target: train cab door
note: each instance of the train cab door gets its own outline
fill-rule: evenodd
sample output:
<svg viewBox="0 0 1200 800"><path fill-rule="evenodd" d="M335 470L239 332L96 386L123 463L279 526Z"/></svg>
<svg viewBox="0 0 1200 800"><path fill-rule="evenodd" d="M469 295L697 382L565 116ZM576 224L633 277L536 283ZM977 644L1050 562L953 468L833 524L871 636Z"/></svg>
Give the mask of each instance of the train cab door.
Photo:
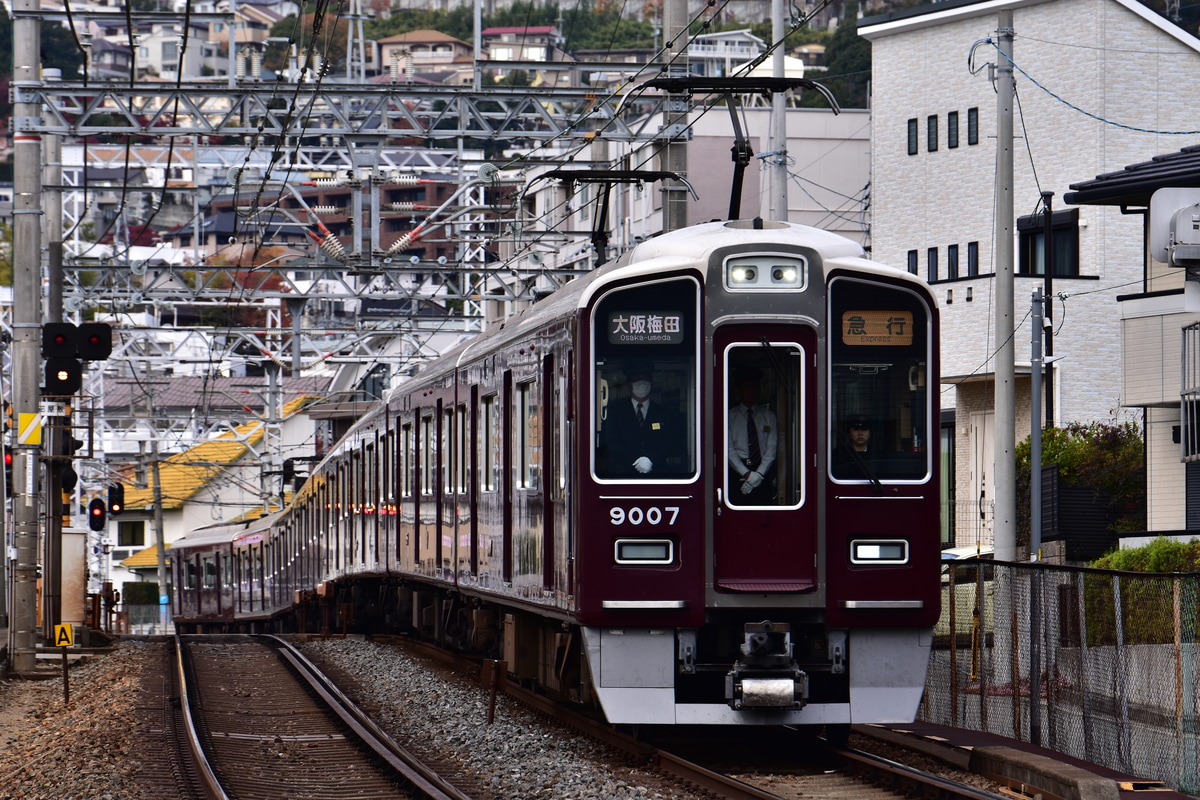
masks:
<svg viewBox="0 0 1200 800"><path fill-rule="evenodd" d="M719 593L805 592L817 587L818 528L815 469L812 454L816 448L817 424L816 331L807 325L728 325L715 332L716 373L713 384L714 421L715 501L713 564L714 589Z"/></svg>

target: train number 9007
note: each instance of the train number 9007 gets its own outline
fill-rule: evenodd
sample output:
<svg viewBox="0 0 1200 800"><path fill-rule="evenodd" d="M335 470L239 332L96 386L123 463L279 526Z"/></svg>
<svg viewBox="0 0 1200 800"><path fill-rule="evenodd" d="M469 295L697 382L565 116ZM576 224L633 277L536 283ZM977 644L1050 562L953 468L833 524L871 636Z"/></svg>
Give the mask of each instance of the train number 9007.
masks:
<svg viewBox="0 0 1200 800"><path fill-rule="evenodd" d="M627 509L622 507L610 507L610 520L613 525L639 525L643 524L654 525L665 524L670 525L674 524L680 511L680 507L658 507L654 506L643 508L635 506Z"/></svg>

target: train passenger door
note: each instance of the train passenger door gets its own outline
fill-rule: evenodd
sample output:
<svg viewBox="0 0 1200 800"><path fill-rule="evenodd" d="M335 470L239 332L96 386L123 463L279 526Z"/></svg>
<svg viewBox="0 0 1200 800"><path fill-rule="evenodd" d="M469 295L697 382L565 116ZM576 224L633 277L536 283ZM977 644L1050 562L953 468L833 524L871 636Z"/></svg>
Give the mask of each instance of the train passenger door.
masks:
<svg viewBox="0 0 1200 800"><path fill-rule="evenodd" d="M716 485L713 562L714 588L719 592L800 592L814 589L817 584L816 556L818 541L814 454L817 430L816 376L815 372L816 332L806 325L729 325L715 332L716 373L714 381L714 480Z"/></svg>

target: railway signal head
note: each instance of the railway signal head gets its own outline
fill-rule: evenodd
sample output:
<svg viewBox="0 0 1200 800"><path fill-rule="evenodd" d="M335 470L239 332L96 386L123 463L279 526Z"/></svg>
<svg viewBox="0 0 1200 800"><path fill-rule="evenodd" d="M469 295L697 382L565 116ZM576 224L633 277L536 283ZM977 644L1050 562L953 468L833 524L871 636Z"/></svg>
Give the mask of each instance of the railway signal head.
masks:
<svg viewBox="0 0 1200 800"><path fill-rule="evenodd" d="M42 354L45 359L64 358L76 358L78 331L75 325L68 323L45 323L42 327Z"/></svg>
<svg viewBox="0 0 1200 800"><path fill-rule="evenodd" d="M89 528L94 531L104 531L107 526L107 514L105 501L97 497L92 499L89 503L88 508L88 520Z"/></svg>
<svg viewBox="0 0 1200 800"><path fill-rule="evenodd" d="M86 361L97 361L106 360L112 353L112 333L111 326L106 323L91 322L82 324L77 328L76 355L79 359Z"/></svg>
<svg viewBox="0 0 1200 800"><path fill-rule="evenodd" d="M114 518L124 511L124 487L122 483L118 483L108 486L108 513Z"/></svg>
<svg viewBox="0 0 1200 800"><path fill-rule="evenodd" d="M44 393L51 396L67 396L72 395L79 391L82 386L82 363L75 358L55 358L47 359L45 367L45 374Z"/></svg>

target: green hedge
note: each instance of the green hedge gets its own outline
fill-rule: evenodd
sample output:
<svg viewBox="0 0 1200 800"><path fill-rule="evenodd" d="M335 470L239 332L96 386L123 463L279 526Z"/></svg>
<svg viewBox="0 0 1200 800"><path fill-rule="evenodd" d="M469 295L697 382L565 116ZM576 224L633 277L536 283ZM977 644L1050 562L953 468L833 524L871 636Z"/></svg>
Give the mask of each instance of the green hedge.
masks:
<svg viewBox="0 0 1200 800"><path fill-rule="evenodd" d="M159 588L157 582L123 582L122 587L122 601L126 606L133 605L159 605Z"/></svg>

